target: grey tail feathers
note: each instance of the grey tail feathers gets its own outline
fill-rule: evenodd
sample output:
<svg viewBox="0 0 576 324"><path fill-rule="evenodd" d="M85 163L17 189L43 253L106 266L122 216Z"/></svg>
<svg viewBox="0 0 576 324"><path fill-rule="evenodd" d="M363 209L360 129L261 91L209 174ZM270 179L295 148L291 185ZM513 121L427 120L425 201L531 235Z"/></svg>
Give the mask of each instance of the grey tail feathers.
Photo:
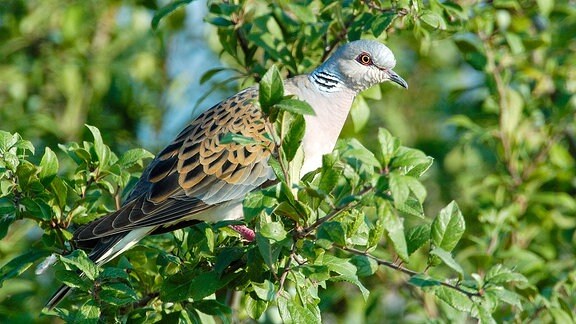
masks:
<svg viewBox="0 0 576 324"><path fill-rule="evenodd" d="M45 306L46 309L51 310L61 302L72 290L72 288L68 286L65 285L60 287L50 299Z"/></svg>

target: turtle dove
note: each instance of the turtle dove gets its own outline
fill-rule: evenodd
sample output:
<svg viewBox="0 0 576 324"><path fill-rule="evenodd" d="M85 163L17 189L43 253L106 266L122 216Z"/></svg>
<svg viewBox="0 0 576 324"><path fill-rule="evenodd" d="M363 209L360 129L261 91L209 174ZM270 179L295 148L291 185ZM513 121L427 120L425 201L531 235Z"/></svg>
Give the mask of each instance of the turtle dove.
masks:
<svg viewBox="0 0 576 324"><path fill-rule="evenodd" d="M163 233L195 224L200 221L215 222L242 218L242 200L246 194L274 180L275 176L268 162L273 144L267 136L263 114L256 103L258 98L258 87L250 87L217 104L203 113L183 129L175 140L160 152L145 170L129 196L119 210L79 228L74 234L73 240L78 248L90 249L89 257L98 265L104 264L130 248L147 235ZM396 60L389 48L377 41L359 40L342 46L325 62L309 74L297 76L284 81L285 94L294 96L309 103L316 114L305 116L306 128L302 142L304 157L302 174L321 167L322 156L332 151L351 108L355 96L360 92L376 84L391 81L407 89L407 83L392 70L395 66ZM220 143L221 137L228 133L234 133L255 139L259 144ZM63 285L45 306L51 309L64 298L71 288Z"/></svg>

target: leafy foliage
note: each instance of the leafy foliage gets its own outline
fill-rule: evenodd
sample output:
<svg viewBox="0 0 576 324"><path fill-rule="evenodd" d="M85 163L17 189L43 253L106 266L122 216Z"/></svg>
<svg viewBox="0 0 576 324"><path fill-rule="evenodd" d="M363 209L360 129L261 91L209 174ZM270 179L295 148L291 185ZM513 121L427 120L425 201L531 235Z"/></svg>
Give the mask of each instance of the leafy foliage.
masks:
<svg viewBox="0 0 576 324"><path fill-rule="evenodd" d="M570 67L575 64L576 11L568 2L498 1L491 5L432 1L269 2L263 1L209 2L205 21L213 27L210 35L225 67L209 71L200 79L203 84L224 71L232 71L229 81L241 80L240 87L260 81L260 104L271 120L271 137L280 147L272 162L281 184L250 194L244 202L245 223L256 230L255 241L247 242L227 225L239 223L204 224L148 239L101 269L94 267L81 251L71 251L71 232L76 227L116 209L133 184L150 153L140 149L124 151L136 125L159 119L149 108L156 106L159 89L165 85L156 49L166 30L179 28L187 1L174 1L150 16L157 36L149 38L149 24L117 24L119 6L115 1L57 6L57 0L32 4L12 0L2 9L0 54L4 79L0 81L0 129L0 162L0 318L9 321L49 321L48 317L35 318L51 291L44 280L76 286L74 294L52 314L68 321L208 322L254 319L292 322L368 318L399 321L408 317L419 320L460 321L473 317L483 322L525 321L572 322L576 310L574 270L575 158L574 121L576 77ZM324 157L322 169L301 176L302 151L299 147L305 125L301 114L311 113L305 103L284 96L280 77L308 72L344 41L372 37L387 41L396 54L400 75L409 75L410 94L374 87L357 98L344 134L362 139L342 139L334 153ZM35 276L31 268L56 251L65 255L50 257L49 275ZM123 4L133 17L147 8L158 9L154 1ZM243 144L251 140L231 133L223 140ZM46 11L67 19L47 19ZM92 140L79 142L83 134Z"/></svg>

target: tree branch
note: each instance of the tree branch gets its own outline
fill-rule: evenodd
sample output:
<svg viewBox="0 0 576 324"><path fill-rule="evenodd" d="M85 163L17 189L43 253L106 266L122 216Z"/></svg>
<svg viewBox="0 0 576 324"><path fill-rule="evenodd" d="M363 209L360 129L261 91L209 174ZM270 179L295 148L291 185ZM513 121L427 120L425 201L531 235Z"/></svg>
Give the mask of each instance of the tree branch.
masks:
<svg viewBox="0 0 576 324"><path fill-rule="evenodd" d="M335 207L332 211L325 216L317 220L311 225L298 231L296 231L295 236L298 238L302 238L308 235L322 224L332 219L337 216L342 212L353 208L358 204L358 200L353 200L355 201L351 201L344 205L339 207ZM362 196L375 188L373 186L366 187L357 194L357 196Z"/></svg>
<svg viewBox="0 0 576 324"><path fill-rule="evenodd" d="M381 259L374 256L365 251L363 251L356 249L343 246L335 246L340 249L354 254L359 255L365 256L375 261L379 264L387 267L404 273L412 277L417 276L415 275L421 274L417 272L396 264L392 262ZM482 297L482 292L470 292L461 288L457 285L456 285L441 281L436 281L441 285L446 287L457 291L465 295L470 299L474 297Z"/></svg>

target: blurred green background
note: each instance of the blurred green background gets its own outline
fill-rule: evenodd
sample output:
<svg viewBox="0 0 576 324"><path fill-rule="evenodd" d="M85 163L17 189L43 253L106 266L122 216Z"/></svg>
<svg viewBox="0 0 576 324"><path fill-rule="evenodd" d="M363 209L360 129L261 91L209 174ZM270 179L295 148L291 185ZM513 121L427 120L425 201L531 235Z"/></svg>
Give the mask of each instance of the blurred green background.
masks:
<svg viewBox="0 0 576 324"><path fill-rule="evenodd" d="M84 123L99 127L107 144L118 153L137 146L156 152L198 112L255 81L272 62L280 66L286 75L309 72L322 56L324 46L335 41L376 36L394 50L398 62L395 70L410 84L408 91L386 84L359 97L342 136L355 137L369 147L376 144L376 128L385 127L406 145L417 148L436 159L426 182L428 193L426 214L433 215L451 200L457 200L467 220L467 231L454 257L471 272L479 272L499 262L524 274L531 283L519 291L526 302L499 315L501 321L573 321L576 310L576 211L575 188L576 126L574 119L576 104L576 6L574 1L462 1L457 3L438 1L347 1L331 4L325 1L235 1L246 15L224 13L200 0L171 13L154 32L149 25L154 13L167 1L65 0L3 0L0 4L0 128L32 141L38 151L32 159L39 161L46 146L58 153L57 144L91 138ZM372 293L368 303L363 303L360 293L344 284L335 285L324 291L322 307L326 322L365 322L441 320L463 320L463 316L408 285L404 276L384 269L365 283ZM50 321L36 316L56 285L48 275L36 276L31 269L17 279L4 282L0 290L0 322ZM8 234L0 243L0 266L31 248L43 232L25 220L12 225ZM245 27L250 46L260 47L249 58L243 50L239 60L227 46L226 33ZM259 18L279 12L278 27L288 20L293 30L305 25L301 33L282 31L280 39L273 28L261 28ZM376 9L393 8L398 15L384 33L376 35L375 14L388 15L389 11ZM262 51L263 45L292 50L293 57L287 58L284 52ZM218 66L231 68L207 80L205 72Z"/></svg>

